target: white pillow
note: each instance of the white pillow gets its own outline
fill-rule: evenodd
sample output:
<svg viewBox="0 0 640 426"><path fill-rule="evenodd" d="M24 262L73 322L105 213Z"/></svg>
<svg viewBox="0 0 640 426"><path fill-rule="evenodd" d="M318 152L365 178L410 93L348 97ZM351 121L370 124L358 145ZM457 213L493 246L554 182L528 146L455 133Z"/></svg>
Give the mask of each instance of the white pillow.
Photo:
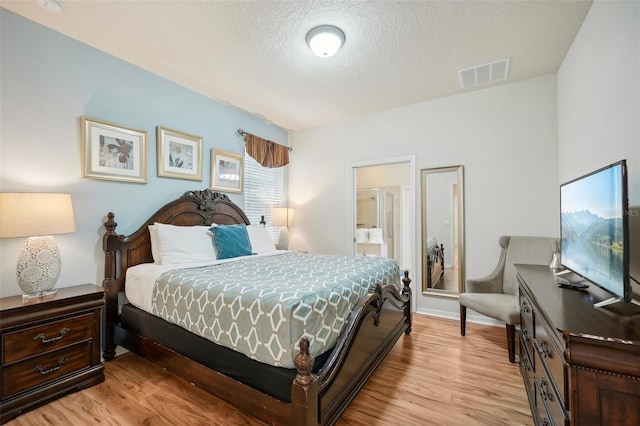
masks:
<svg viewBox="0 0 640 426"><path fill-rule="evenodd" d="M276 248L274 243L270 235L265 227L261 225L250 225L246 227L248 232L250 242L252 247L252 251L257 254L262 254L276 252Z"/></svg>
<svg viewBox="0 0 640 426"><path fill-rule="evenodd" d="M207 234L208 226L179 226L157 223L153 224L157 233L161 255L160 256L160 263L164 265L215 260L216 258L212 240Z"/></svg>
<svg viewBox="0 0 640 426"><path fill-rule="evenodd" d="M149 225L148 228L150 235L151 253L155 264L161 264L161 251L156 228L154 225Z"/></svg>

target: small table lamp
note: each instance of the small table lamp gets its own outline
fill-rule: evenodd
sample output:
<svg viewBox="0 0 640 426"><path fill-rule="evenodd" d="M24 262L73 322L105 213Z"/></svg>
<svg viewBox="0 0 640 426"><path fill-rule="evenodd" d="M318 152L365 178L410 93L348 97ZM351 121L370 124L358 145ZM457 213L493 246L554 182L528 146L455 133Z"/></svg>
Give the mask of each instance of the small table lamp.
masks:
<svg viewBox="0 0 640 426"><path fill-rule="evenodd" d="M75 232L75 224L71 196L67 194L35 193L0 193L0 238L28 237L19 254L17 265L17 279L19 287L25 292L23 299L48 295L57 292L54 288L59 276L61 268L61 258L56 242L52 235Z"/></svg>
<svg viewBox="0 0 640 426"><path fill-rule="evenodd" d="M295 217L294 210L290 208L273 208L273 218L272 222L273 226L281 227L279 235L279 241L276 248L283 250L287 250L289 243L288 231L288 227L295 224Z"/></svg>

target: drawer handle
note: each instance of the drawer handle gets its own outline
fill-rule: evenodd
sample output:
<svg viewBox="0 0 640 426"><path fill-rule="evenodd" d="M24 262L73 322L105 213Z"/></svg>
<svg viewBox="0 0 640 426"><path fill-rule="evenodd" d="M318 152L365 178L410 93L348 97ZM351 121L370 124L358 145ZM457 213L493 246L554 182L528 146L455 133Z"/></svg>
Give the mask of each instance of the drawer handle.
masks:
<svg viewBox="0 0 640 426"><path fill-rule="evenodd" d="M47 339L44 333L41 333L34 337L34 340L40 340L42 344L43 343L48 343L57 341L63 338L65 334L66 334L71 330L68 328L64 327L59 330L60 335L52 338Z"/></svg>
<svg viewBox="0 0 640 426"><path fill-rule="evenodd" d="M546 342L543 338L540 344L541 354L543 358L548 358L546 357L552 358L552 352L550 348L549 347L548 342Z"/></svg>
<svg viewBox="0 0 640 426"><path fill-rule="evenodd" d="M58 360L58 365L45 370L43 366L41 365L36 366L33 370L33 371L38 373L42 375L45 375L56 371L60 369L62 366L67 360L67 359L63 357Z"/></svg>
<svg viewBox="0 0 640 426"><path fill-rule="evenodd" d="M553 394L548 389L548 384L546 380L542 378L541 383L541 387L544 388L540 390L541 394L543 400L546 400L553 401Z"/></svg>

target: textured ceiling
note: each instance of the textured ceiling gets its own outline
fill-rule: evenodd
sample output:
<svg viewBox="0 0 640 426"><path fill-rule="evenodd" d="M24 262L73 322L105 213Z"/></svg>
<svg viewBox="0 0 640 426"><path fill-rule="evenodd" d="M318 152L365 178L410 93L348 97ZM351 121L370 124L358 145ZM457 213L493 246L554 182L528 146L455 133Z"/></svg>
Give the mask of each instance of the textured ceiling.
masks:
<svg viewBox="0 0 640 426"><path fill-rule="evenodd" d="M461 93L458 70L511 57L509 77L496 85L556 72L591 6L591 1L199 1L133 1L63 0L63 13L54 14L38 7L36 0L1 1L2 7L209 97L251 113L286 129L305 128L377 111ZM347 36L345 46L332 58L317 58L305 45L305 34L321 23L339 26Z"/></svg>

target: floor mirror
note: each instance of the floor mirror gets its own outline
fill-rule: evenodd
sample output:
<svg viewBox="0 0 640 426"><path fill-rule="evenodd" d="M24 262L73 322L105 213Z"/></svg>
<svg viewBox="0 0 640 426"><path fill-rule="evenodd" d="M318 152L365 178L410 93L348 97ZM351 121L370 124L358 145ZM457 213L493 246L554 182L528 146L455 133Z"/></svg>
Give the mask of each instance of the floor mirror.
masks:
<svg viewBox="0 0 640 426"><path fill-rule="evenodd" d="M465 272L464 263L464 180L463 166L456 166L421 169L421 199L422 213L421 217L422 239L421 243L422 267L422 294L455 298L464 290Z"/></svg>

